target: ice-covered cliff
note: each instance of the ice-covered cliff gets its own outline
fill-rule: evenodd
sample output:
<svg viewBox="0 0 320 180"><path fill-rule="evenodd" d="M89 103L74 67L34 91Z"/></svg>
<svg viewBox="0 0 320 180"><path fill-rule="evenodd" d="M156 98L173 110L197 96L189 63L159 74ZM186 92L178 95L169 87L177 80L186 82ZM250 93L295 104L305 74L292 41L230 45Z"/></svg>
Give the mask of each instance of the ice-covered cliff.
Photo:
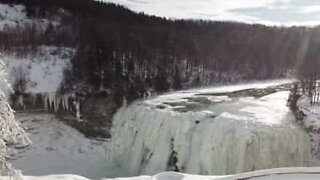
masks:
<svg viewBox="0 0 320 180"><path fill-rule="evenodd" d="M121 109L114 117L113 121L112 136L113 149L112 153L116 164L126 175L153 174L168 170L173 170L197 174L230 174L261 169L292 166L308 166L311 158L311 144L308 136L296 123L293 115L286 105L288 93L285 86L278 85L286 82L273 82L269 83L237 86L187 91L160 96L153 99L137 102L126 108Z"/></svg>
<svg viewBox="0 0 320 180"><path fill-rule="evenodd" d="M64 71L71 68L71 64L70 60L74 54L75 50L71 48L43 46L37 48L36 54L29 53L25 58L15 54L2 54L1 58L5 64L4 69L7 75L8 80L16 94L17 97L14 98L12 104L20 106L20 108L26 109L26 105L30 106L34 106L38 103L42 103L40 108L45 109L51 109L56 111L60 108L64 110L70 110L70 106L72 105L72 99L74 99L74 94L69 94L67 93L63 94L59 93L59 89L61 86L64 79Z"/></svg>

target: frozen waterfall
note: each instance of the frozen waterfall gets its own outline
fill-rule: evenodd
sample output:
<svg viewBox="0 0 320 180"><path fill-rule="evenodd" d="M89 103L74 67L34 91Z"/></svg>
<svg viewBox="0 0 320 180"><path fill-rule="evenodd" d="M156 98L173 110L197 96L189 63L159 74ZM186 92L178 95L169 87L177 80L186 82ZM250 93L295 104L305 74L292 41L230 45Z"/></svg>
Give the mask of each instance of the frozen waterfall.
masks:
<svg viewBox="0 0 320 180"><path fill-rule="evenodd" d="M112 156L115 163L124 175L153 174L164 171L173 170L195 174L209 175L231 174L269 168L296 166L308 166L311 158L311 145L308 135L296 123L293 115L286 106L286 101L289 93L286 88L289 85L283 85L284 81L268 83L236 86L231 87L184 91L160 96L152 99L136 102L128 107L122 109L114 116L112 132Z"/></svg>

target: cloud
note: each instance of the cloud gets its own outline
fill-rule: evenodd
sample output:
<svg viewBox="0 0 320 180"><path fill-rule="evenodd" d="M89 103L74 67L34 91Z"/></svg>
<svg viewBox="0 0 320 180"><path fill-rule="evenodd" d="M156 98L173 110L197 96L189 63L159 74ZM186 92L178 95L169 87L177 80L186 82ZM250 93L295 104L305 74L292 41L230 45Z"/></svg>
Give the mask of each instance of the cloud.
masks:
<svg viewBox="0 0 320 180"><path fill-rule="evenodd" d="M314 5L312 6L308 6L304 7L301 9L301 13L307 14L311 14L320 13L320 5Z"/></svg>
<svg viewBox="0 0 320 180"><path fill-rule="evenodd" d="M320 24L320 15L319 17L320 9L320 1L307 0L303 1L291 0L293 1L281 2L277 2L273 4L268 4L270 5L254 8L237 8L228 10L228 12L241 15L245 15L258 18L257 24L265 21L272 22L275 24L284 25L299 25L312 26Z"/></svg>
<svg viewBox="0 0 320 180"><path fill-rule="evenodd" d="M128 0L126 1L137 3L145 4L149 4L151 2L146 1L134 0Z"/></svg>
<svg viewBox="0 0 320 180"><path fill-rule="evenodd" d="M315 25L320 24L320 0L240 0L182 0L106 0L107 2L111 2L123 5L137 12L144 12L148 14L177 19L195 19L220 20L237 21L249 23L258 23L270 25Z"/></svg>

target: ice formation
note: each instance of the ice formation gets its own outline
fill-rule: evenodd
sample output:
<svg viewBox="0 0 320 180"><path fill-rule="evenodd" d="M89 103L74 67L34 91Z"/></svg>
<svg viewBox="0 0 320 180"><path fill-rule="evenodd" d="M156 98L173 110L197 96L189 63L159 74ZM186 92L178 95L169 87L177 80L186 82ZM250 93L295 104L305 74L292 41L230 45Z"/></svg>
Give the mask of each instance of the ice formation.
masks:
<svg viewBox="0 0 320 180"><path fill-rule="evenodd" d="M7 147L8 143L15 143L19 142L23 144L27 144L30 143L29 139L27 138L25 133L23 129L20 127L20 123L16 121L14 117L14 113L7 101L6 95L6 91L11 88L9 88L7 83L5 79L5 74L3 70L3 64L0 59L0 115L0 174L10 174L12 171L11 166L7 161L7 156L9 148Z"/></svg>
<svg viewBox="0 0 320 180"><path fill-rule="evenodd" d="M50 110L59 111L57 110L70 111L77 108L75 107L70 107L74 104L72 102L75 98L74 93L59 93L59 89L63 81L64 71L72 66L70 60L76 51L71 48L62 47L62 48L51 46L43 46L38 48L38 55L33 55L31 54L26 57L20 57L13 54L3 55L4 66L4 70L7 75L6 77L11 84L15 84L21 77L26 81L24 92L17 97L15 104L25 109L25 94L31 100L31 104L36 105L37 100L39 97L42 103L45 110Z"/></svg>
<svg viewBox="0 0 320 180"><path fill-rule="evenodd" d="M69 112L74 108L69 105L74 105L78 117L80 114L80 104L78 101L75 105L75 103L72 104L75 98L75 94L73 93L68 93L62 94L55 92L51 92L53 93L41 93L43 94L37 93L38 94L30 93L29 95L33 106L36 102L39 94L40 96L41 94L41 102L43 102L43 107L45 111L53 110L55 112L59 112L57 111L62 110L68 112ZM16 104L25 107L24 101L24 97L23 95L19 95L16 101Z"/></svg>
<svg viewBox="0 0 320 180"><path fill-rule="evenodd" d="M294 116L286 106L286 102L289 92L284 91L264 96L260 98L217 96L209 92L215 92L215 89L210 89L207 95L200 95L196 91L180 92L134 103L127 108L123 108L114 116L112 132L112 145L114 161L119 168L129 176L143 174L153 174L168 170L175 170L195 174L209 174L213 175L230 174L269 168L296 166L309 166L311 156L311 144L308 136L295 122Z"/></svg>
<svg viewBox="0 0 320 180"><path fill-rule="evenodd" d="M76 112L76 116L77 120L81 120L81 114L80 111L81 113L80 108L80 101L78 101L74 100L73 102Z"/></svg>
<svg viewBox="0 0 320 180"><path fill-rule="evenodd" d="M44 102L44 106L45 110L51 110L51 109L55 111L56 112L59 110L69 111L71 110L70 103L75 97L74 93L61 94L57 93L44 93L42 97L43 98L42 101Z"/></svg>
<svg viewBox="0 0 320 180"><path fill-rule="evenodd" d="M320 107L317 103L312 105L309 97L305 95L301 95L303 96L298 99L297 105L300 111L302 111L305 116L301 121L302 126L305 128L309 135L312 143L312 151L313 155L317 157L317 159L320 159L320 111Z"/></svg>
<svg viewBox="0 0 320 180"><path fill-rule="evenodd" d="M6 77L11 85L15 84L21 77L26 81L26 85L25 89L23 93L48 93L57 92L59 89L63 80L64 72L66 69L70 68L71 64L70 60L72 56L73 57L75 50L71 48L63 47L62 48L49 46L42 46L37 49L38 53L36 56L31 54L26 57L20 57L13 54L2 54L2 59L5 65L4 69L7 75Z"/></svg>

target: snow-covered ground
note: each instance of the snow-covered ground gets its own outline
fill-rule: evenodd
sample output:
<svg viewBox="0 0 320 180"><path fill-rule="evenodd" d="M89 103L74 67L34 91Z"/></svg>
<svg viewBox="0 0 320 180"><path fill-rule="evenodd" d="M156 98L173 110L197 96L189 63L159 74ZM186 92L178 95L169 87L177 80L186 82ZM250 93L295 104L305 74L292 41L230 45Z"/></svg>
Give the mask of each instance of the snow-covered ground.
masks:
<svg viewBox="0 0 320 180"><path fill-rule="evenodd" d="M16 119L22 123L22 125L26 130L33 144L29 147L17 150L17 154L13 158L12 163L15 168L21 170L24 175L32 175L65 174L76 174L93 178L97 178L106 177L106 167L109 163L107 155L107 142L89 139L76 130L61 122L55 115L42 113L38 114L20 113L16 115Z"/></svg>
<svg viewBox="0 0 320 180"><path fill-rule="evenodd" d="M312 151L315 157L316 156L319 160L320 158L320 105L311 105L310 100L310 98L305 95L302 95L299 99L297 103L298 109L303 112L305 116L301 121L302 126L305 128L309 135L312 143Z"/></svg>
<svg viewBox="0 0 320 180"><path fill-rule="evenodd" d="M271 169L240 174L224 176L206 176L186 174L173 172L164 172L151 176L142 176L123 178L117 178L111 179L105 178L101 178L101 180L236 180L240 179L255 180L300 180L318 180L320 177L320 168L303 168L287 168ZM11 178L7 177L0 177L0 180L89 180L89 179L81 176L68 174L70 175L60 175L38 176L19 176Z"/></svg>

